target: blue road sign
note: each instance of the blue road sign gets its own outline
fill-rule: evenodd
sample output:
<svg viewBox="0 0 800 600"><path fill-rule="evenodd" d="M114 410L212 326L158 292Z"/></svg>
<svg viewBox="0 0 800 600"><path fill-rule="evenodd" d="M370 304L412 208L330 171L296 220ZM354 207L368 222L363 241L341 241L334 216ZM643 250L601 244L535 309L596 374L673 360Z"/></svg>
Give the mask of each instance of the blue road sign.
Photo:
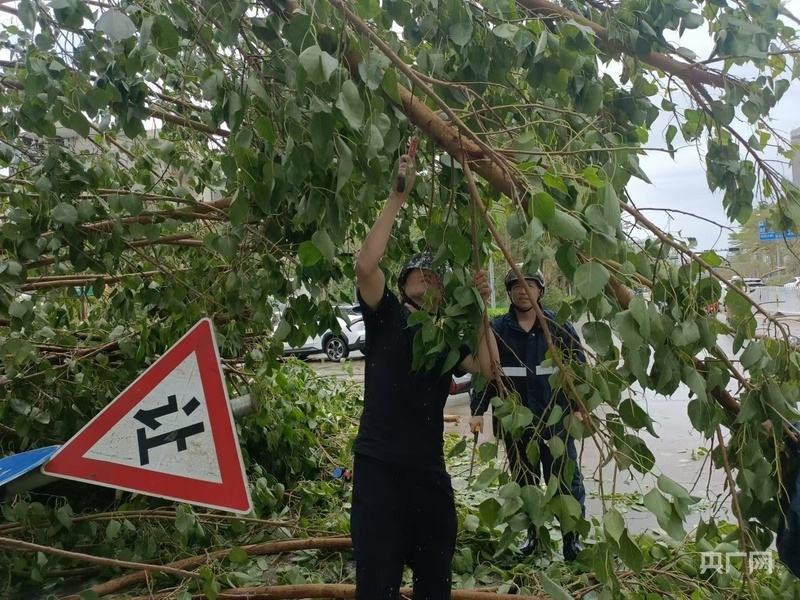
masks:
<svg viewBox="0 0 800 600"><path fill-rule="evenodd" d="M59 447L58 444L21 453L0 459L0 487L5 485L46 463Z"/></svg>
<svg viewBox="0 0 800 600"><path fill-rule="evenodd" d="M775 241L779 239L795 239L797 236L791 231L785 231L781 236L774 231L766 228L766 222L761 220L758 224L759 240L762 241Z"/></svg>

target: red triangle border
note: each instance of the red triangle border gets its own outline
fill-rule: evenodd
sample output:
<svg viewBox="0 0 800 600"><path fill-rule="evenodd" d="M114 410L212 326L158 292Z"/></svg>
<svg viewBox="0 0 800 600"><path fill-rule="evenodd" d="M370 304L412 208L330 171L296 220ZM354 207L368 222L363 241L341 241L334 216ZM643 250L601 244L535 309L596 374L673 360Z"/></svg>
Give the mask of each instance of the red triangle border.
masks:
<svg viewBox="0 0 800 600"><path fill-rule="evenodd" d="M163 355L56 452L49 462L42 467L42 472L48 475L179 501L242 514L251 513L252 507L240 449L224 380L222 375L219 356L211 320L206 317L200 321ZM222 482L216 483L83 457L94 445L193 352L196 354Z"/></svg>

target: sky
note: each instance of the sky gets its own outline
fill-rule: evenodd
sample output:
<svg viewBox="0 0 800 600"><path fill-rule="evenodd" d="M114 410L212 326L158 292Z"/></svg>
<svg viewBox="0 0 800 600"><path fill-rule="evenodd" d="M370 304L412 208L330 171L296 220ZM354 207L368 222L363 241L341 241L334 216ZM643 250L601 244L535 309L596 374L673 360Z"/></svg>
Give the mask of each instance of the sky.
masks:
<svg viewBox="0 0 800 600"><path fill-rule="evenodd" d="M664 152L652 152L640 158L640 164L653 185L632 178L627 190L638 208L668 208L689 212L721 224L738 229L738 224L729 222L722 206L722 194L711 194L706 180L703 147L686 146L676 152L674 161ZM730 231L693 217L676 213L668 215L663 211L644 211L645 216L665 231L687 238L694 237L700 250L728 248ZM772 112L769 121L772 127L789 138L791 130L800 128L800 81L795 81ZM680 40L676 36L668 41L689 48L702 58L708 57L715 43L705 27L686 32ZM663 137L671 115L662 114L652 128L647 146L666 147ZM780 165L773 163L779 171L791 178L791 169L784 159L772 149L764 151L768 158L782 161ZM800 0L790 0L784 4L794 15L800 16ZM748 123L740 122L734 126L747 140L752 132ZM672 144L676 147L685 145L679 132ZM660 98L652 98L656 104L660 106Z"/></svg>

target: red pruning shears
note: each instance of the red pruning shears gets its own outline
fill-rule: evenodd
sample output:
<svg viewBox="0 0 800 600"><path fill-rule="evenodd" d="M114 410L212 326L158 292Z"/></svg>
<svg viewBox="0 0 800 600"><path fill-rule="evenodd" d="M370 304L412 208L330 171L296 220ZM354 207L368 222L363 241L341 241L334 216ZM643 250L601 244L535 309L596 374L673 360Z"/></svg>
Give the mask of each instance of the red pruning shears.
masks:
<svg viewBox="0 0 800 600"><path fill-rule="evenodd" d="M418 145L418 140L417 136L413 136L410 141L409 146L407 153L413 162ZM406 180L405 175L399 179L398 186L398 191L402 193L405 188Z"/></svg>

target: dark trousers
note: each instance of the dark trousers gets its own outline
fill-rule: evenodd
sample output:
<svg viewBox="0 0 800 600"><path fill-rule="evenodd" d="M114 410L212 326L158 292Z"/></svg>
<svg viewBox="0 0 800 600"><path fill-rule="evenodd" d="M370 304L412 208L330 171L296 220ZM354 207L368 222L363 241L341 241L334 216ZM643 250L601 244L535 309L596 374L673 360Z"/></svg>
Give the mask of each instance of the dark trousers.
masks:
<svg viewBox="0 0 800 600"><path fill-rule="evenodd" d="M356 600L398 600L404 567L407 563L413 570L414 600L448 600L451 596L451 572L457 532L457 522L453 492L449 475L445 471L425 472L355 454L353 474L353 499L351 513L351 531L356 561Z"/></svg>
<svg viewBox="0 0 800 600"><path fill-rule="evenodd" d="M529 485L538 485L543 479L546 485L551 477L557 477L560 485L560 493L572 495L579 503L585 516L585 501L586 495L576 447L574 438L567 436L565 432L560 434L561 439L565 442L565 450L563 455L557 459L553 457L547 442L549 438L541 431L535 436L539 451L539 459L536 464L532 463L528 457L527 450L528 446L534 439L536 432L534 427L527 428L519 439L515 440L509 435L504 432L499 432L497 426L494 431L501 433L509 460L509 464L516 481L520 486ZM570 462L574 465L572 475L569 479L566 467Z"/></svg>

